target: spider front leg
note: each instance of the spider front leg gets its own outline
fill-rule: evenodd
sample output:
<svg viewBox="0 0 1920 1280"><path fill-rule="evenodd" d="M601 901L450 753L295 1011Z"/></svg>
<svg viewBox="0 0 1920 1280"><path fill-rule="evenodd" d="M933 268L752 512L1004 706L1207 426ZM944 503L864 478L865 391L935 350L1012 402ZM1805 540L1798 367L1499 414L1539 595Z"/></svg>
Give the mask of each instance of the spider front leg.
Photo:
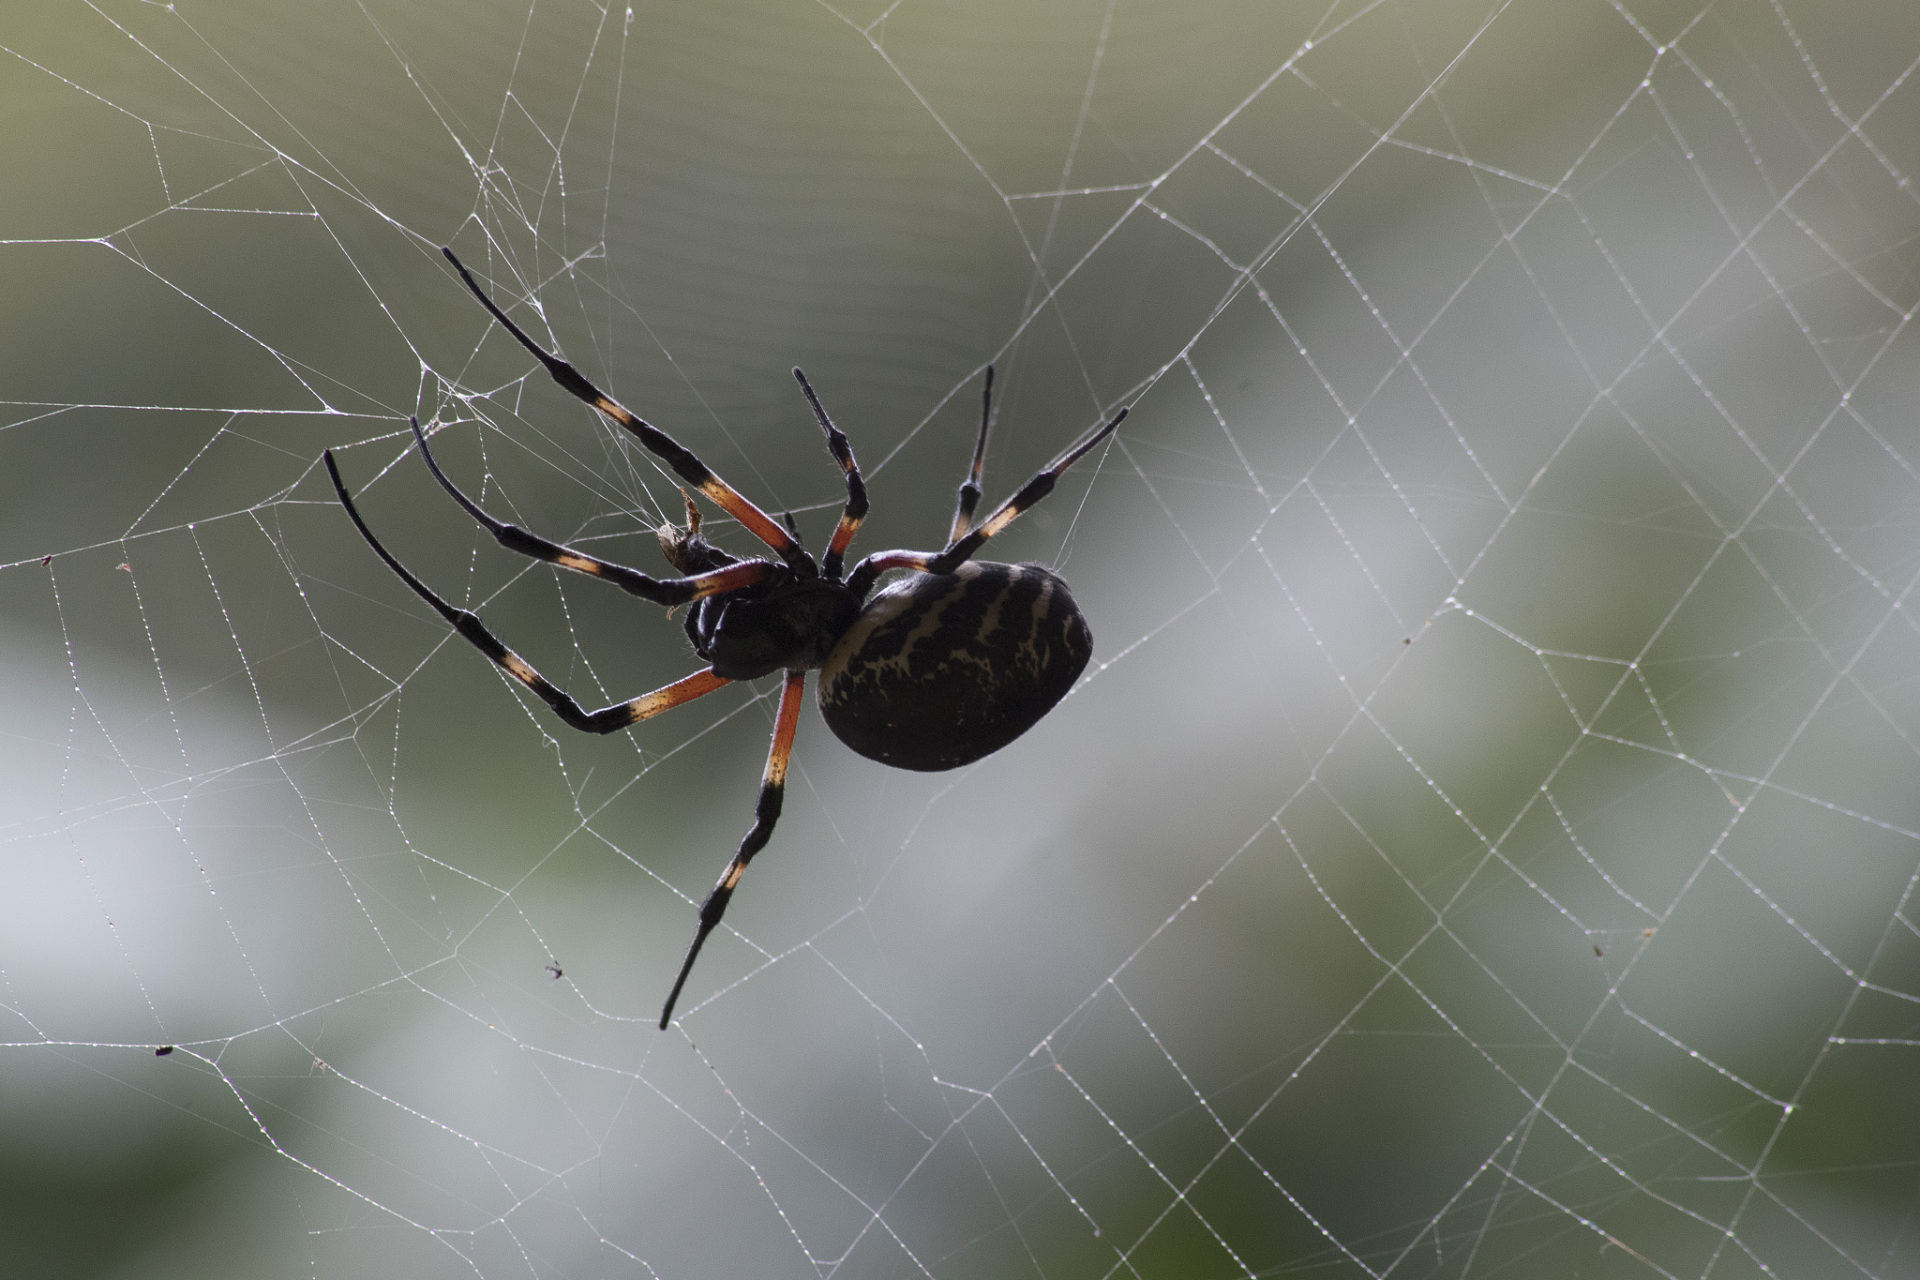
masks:
<svg viewBox="0 0 1920 1280"><path fill-rule="evenodd" d="M589 712L500 641L472 611L457 608L445 601L400 562L377 539L358 512L344 484L330 449L322 455L338 497L358 531L382 561L464 638L501 669L541 698L567 725L585 732L605 734L622 729L723 687L731 682L708 669L634 699Z"/></svg>
<svg viewBox="0 0 1920 1280"><path fill-rule="evenodd" d="M1063 472L1115 431L1130 411L1124 407L1105 423L1068 447L976 527L951 541L940 553L899 550L875 553L861 561L847 579L847 586L862 600L880 575L890 569L905 568L936 575L951 574L990 539L1051 492ZM971 505L962 486L961 511L956 513L956 528L962 514L970 514ZM984 447L984 423L980 447Z"/></svg>
<svg viewBox="0 0 1920 1280"><path fill-rule="evenodd" d="M804 693L805 670L788 670L785 676L775 729L756 807L754 824L743 839L735 855L700 909L696 933L662 1010L659 1025L662 1030L668 1027L674 1006L706 939L720 922L734 890L751 860L767 843L782 809L784 785Z"/></svg>
<svg viewBox="0 0 1920 1280"><path fill-rule="evenodd" d="M430 472L447 493L506 549L610 582L650 602L672 607L766 581L776 572L770 562L762 560L747 561L677 579L657 579L624 566L592 556L491 517L452 483L435 461L417 417L410 417L409 423Z"/></svg>
<svg viewBox="0 0 1920 1280"><path fill-rule="evenodd" d="M564 389L640 440L643 446L669 464L675 473L736 519L763 543L774 550L799 577L812 577L819 568L791 534L765 512L728 485L688 449L619 404L584 377L570 363L540 346L504 313L482 289L449 246L441 250L474 295L495 320L549 371L550 376Z"/></svg>

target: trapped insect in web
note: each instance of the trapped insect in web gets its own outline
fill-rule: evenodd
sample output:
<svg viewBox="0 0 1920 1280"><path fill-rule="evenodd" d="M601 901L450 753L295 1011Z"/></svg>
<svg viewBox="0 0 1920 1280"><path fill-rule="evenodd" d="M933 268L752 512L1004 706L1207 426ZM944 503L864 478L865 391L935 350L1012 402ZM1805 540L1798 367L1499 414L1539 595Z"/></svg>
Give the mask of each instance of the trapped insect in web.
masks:
<svg viewBox="0 0 1920 1280"><path fill-rule="evenodd" d="M869 508L866 490L848 439L832 422L800 368L792 370L845 476L847 500L823 557L817 562L794 533L725 483L690 451L613 400L566 362L531 339L489 298L449 247L441 251L486 310L569 392L633 435L687 483L740 523L779 557L740 559L706 540L690 496L687 527L666 526L659 534L664 555L681 576L661 579L587 554L491 517L452 483L435 461L417 419L409 420L424 462L451 498L508 550L604 580L656 605L689 606L684 629L707 669L631 700L589 712L499 640L474 613L448 604L384 548L361 517L329 449L323 456L339 499L360 534L389 568L485 656L547 703L565 723L584 732L612 733L734 682L784 672L784 683L753 824L700 910L696 932L662 1009L659 1026L664 1029L696 959L753 857L766 845L777 821L808 670L820 670L817 697L823 717L838 738L864 756L898 768L933 771L969 764L1010 743L1040 720L1069 691L1091 655L1091 633L1064 580L1044 566L976 561L972 557L985 543L1052 491L1060 474L1111 434L1128 414L1125 408L1074 442L982 521L974 523L990 419L993 370L986 370L980 426L967 478L960 486L948 542L940 552L892 550L870 554L843 575L845 552ZM913 572L875 592L879 577L896 568Z"/></svg>

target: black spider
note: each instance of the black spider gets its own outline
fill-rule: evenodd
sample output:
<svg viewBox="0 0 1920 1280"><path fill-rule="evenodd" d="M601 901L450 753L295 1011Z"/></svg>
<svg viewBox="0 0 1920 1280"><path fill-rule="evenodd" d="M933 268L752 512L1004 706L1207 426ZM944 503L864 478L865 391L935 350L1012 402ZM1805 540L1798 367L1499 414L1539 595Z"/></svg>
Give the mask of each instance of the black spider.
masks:
<svg viewBox="0 0 1920 1280"><path fill-rule="evenodd" d="M663 552L682 577L659 579L575 550L489 516L451 482L436 464L417 419L409 420L423 458L439 485L506 549L606 580L656 605L690 605L685 630L709 669L627 702L589 712L497 639L473 612L448 605L383 547L356 510L329 449L324 459L341 502L360 533L389 568L488 658L546 702L568 725L586 732L611 733L737 681L784 671L784 684L754 822L700 911L697 930L661 1013L663 1030L703 943L719 922L742 873L770 835L779 815L807 669L821 669L817 701L835 735L867 757L908 770L943 770L976 761L1012 741L1042 718L1068 691L1091 655L1091 632L1062 579L1045 567L971 561L977 549L1052 490L1060 474L1118 427L1126 408L1067 448L982 522L973 525L988 434L992 371L987 371L981 422L968 477L960 487L949 542L941 552L885 551L864 558L842 579L844 554L869 505L848 439L832 423L800 369L793 371L846 478L847 502L821 562L816 563L794 534L718 478L694 454L602 393L567 362L540 347L489 298L449 248L442 251L486 310L571 393L623 428L779 556L741 560L706 541L690 497L687 527L659 530ZM915 571L869 597L880 575L896 568Z"/></svg>

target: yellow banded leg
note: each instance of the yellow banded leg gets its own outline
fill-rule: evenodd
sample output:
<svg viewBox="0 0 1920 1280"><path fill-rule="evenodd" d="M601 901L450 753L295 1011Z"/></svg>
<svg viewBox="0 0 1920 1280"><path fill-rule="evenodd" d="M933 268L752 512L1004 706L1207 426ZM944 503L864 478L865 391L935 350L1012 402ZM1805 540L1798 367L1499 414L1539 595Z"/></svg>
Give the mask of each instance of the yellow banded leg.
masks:
<svg viewBox="0 0 1920 1280"><path fill-rule="evenodd" d="M781 812L785 779L804 693L805 670L789 670L786 674L773 737L756 808L755 821L722 876L701 907L696 933L662 1010L659 1026L664 1029L669 1025L672 1011L704 942L722 918L732 894L750 861L766 845Z"/></svg>
<svg viewBox="0 0 1920 1280"><path fill-rule="evenodd" d="M989 516L969 532L954 541L932 561L929 572L948 573L971 557L985 542L1003 530L1022 513L1035 505L1052 491L1060 475L1076 461L1114 431L1127 416L1129 409L1123 408L1103 426L1070 446L1033 477Z"/></svg>
<svg viewBox="0 0 1920 1280"><path fill-rule="evenodd" d="M980 427L967 479L958 487L956 509L948 543L955 543L969 531L973 514L982 494L981 482L991 414L991 400L994 370L990 364L985 371Z"/></svg>
<svg viewBox="0 0 1920 1280"><path fill-rule="evenodd" d="M801 369L796 366L792 371L826 437L830 452L841 467L846 480L847 500L823 559L823 570L828 578L839 578L846 550L869 509L868 499L861 474L847 438L833 423Z"/></svg>
<svg viewBox="0 0 1920 1280"><path fill-rule="evenodd" d="M449 247L441 250L469 288L494 319L549 371L550 376L564 389L634 435L649 450L666 462L682 480L697 488L775 552L799 574L810 577L818 568L795 538L762 510L725 483L690 451L607 396L565 360L541 347L504 313L478 285L472 275Z"/></svg>

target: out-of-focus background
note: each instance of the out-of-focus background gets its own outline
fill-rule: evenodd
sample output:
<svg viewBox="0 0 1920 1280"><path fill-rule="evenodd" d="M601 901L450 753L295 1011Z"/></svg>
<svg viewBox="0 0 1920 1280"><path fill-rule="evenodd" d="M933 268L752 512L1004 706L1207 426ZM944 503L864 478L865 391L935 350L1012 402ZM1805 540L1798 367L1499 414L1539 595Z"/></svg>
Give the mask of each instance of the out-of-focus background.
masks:
<svg viewBox="0 0 1920 1280"><path fill-rule="evenodd" d="M0 10L0 1273L41 1276L562 1277L1904 1276L1920 1272L1920 344L1920 17L1910 5L1795 0L635 4L61 0ZM453 243L521 322L820 546L842 488L787 370L802 364L859 451L876 507L858 548L938 545L992 362L999 377L989 502L1119 404L1133 416L991 552L1060 566L1090 618L1098 653L1075 694L1014 746L950 775L896 773L852 755L806 710L784 818L663 1033L652 1024L703 895L749 822L776 686L734 687L610 739L578 736L446 630L359 542L318 465L327 446L395 553L588 703L634 696L698 665L663 611L501 551L435 489L404 427L418 413L451 474L499 515L655 572L654 525L681 512L677 484L494 331L436 251ZM752 541L710 509L708 531L742 555Z"/></svg>

